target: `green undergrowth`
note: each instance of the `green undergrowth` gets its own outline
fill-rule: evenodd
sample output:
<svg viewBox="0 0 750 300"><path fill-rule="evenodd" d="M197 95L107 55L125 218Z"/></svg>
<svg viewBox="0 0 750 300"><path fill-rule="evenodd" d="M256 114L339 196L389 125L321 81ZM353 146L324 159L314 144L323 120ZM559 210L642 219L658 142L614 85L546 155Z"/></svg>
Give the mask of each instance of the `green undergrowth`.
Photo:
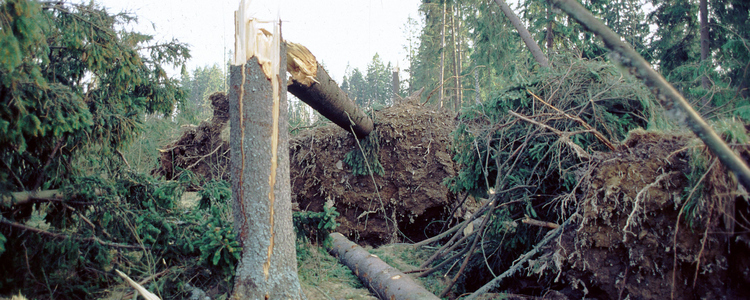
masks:
<svg viewBox="0 0 750 300"><path fill-rule="evenodd" d="M360 141L356 148L346 153L345 157L343 161L350 167L354 175L370 175L371 172L382 176L384 173L384 169L379 160L379 150L380 152L379 136L377 130L373 130L369 135Z"/></svg>

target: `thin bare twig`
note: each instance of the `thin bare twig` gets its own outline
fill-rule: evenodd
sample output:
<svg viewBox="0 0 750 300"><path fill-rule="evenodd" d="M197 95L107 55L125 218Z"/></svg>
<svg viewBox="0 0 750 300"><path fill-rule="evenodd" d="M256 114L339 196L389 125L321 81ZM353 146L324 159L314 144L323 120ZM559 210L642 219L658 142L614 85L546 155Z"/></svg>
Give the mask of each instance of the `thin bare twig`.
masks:
<svg viewBox="0 0 750 300"><path fill-rule="evenodd" d="M577 216L575 214L569 218L559 227L549 232L545 238L541 241L531 250L519 257L510 268L500 275L489 282L466 298L464 300L471 300L475 299L479 296L486 293L493 288L499 285L502 281L504 279L512 275L519 270L520 270L522 265L541 250L547 243L561 235L565 228L572 224L572 220Z"/></svg>
<svg viewBox="0 0 750 300"><path fill-rule="evenodd" d="M528 216L524 216L526 217L522 220L522 223L535 226L548 228L555 229L559 227L559 225L555 223L532 219Z"/></svg>
<svg viewBox="0 0 750 300"><path fill-rule="evenodd" d="M592 132L598 140L599 140L603 143L611 150L615 151L615 148L611 142L599 132L579 117L571 115L546 102L539 97L528 89L527 88L527 92L532 95L532 97L547 106L568 118L578 123L586 129Z"/></svg>

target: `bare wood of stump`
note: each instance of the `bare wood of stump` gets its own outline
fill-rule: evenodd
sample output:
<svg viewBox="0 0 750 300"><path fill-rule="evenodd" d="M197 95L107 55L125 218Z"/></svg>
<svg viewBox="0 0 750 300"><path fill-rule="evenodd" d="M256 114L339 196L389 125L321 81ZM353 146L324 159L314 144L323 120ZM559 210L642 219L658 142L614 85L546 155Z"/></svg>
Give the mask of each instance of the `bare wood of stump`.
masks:
<svg viewBox="0 0 750 300"><path fill-rule="evenodd" d="M330 253L351 269L360 280L381 299L439 299L434 295L402 272L390 266L381 260L375 255L371 254L361 247L350 241L345 237L339 233L333 233L329 235L331 240Z"/></svg>
<svg viewBox="0 0 750 300"><path fill-rule="evenodd" d="M374 128L373 122L346 94L321 66L317 62L315 56L304 46L286 41L287 49L287 71L292 75L288 83L288 91L330 120L345 130L350 132L350 124L355 134L359 139L366 137Z"/></svg>
<svg viewBox="0 0 750 300"><path fill-rule="evenodd" d="M719 159L722 163L738 177L738 181L748 190L750 190L750 169L745 162L732 151L729 147L701 117L684 97L656 71L651 67L649 63L618 35L577 2L572 0L551 0L551 3L564 11L589 31L600 37L612 52L612 59L628 69L632 75L640 79L647 85L663 107L668 111L673 118L679 120L684 118L688 126L706 145Z"/></svg>

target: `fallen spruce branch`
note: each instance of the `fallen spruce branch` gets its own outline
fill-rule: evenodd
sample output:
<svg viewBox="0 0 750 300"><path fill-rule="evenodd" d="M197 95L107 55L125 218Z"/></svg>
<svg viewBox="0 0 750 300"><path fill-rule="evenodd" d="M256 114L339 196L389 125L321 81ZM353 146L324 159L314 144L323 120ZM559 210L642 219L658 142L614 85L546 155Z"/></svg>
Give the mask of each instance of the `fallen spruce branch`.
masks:
<svg viewBox="0 0 750 300"><path fill-rule="evenodd" d="M570 147L576 154L580 159L585 160L590 160L590 155L581 147L573 142L569 137L574 134L585 132L590 132L589 130L572 132L564 132L557 129L548 125L538 122L530 118L517 113L513 111L509 111L509 115L510 114L522 120L527 122L538 126L553 132L560 137L560 141L561 141Z"/></svg>
<svg viewBox="0 0 750 300"><path fill-rule="evenodd" d="M333 233L329 235L331 242L330 247L328 250L332 255L336 257L344 264L351 269L360 280L381 299L438 299L435 295L431 293L408 276L379 259L376 255L371 254L361 247L352 242L339 233Z"/></svg>
<svg viewBox="0 0 750 300"><path fill-rule="evenodd" d="M502 280L511 276L521 269L524 263L538 253L545 247L547 243L561 235L564 229L572 224L572 220L578 215L574 215L569 218L559 227L551 231L531 250L524 254L506 271L483 286L478 290L468 296L465 300L470 300L475 299L479 296L488 292L499 285L502 281Z"/></svg>
<svg viewBox="0 0 750 300"><path fill-rule="evenodd" d="M678 120L685 119L687 125L706 145L719 159L722 163L736 175L739 181L746 189L750 191L750 169L745 162L732 151L729 147L692 107L688 101L669 83L657 72L653 69L647 61L619 36L576 1L572 0L552 0L551 3L564 11L589 31L600 37L612 52L611 59L629 70L631 74L643 81L673 118Z"/></svg>
<svg viewBox="0 0 750 300"><path fill-rule="evenodd" d="M32 227L26 225L11 221L1 216L0 217L0 224L5 224L22 230L29 231L42 235L48 236L57 239L72 239L85 242L96 242L104 246L116 248L129 249L146 250L150 250L150 247L145 246L122 244L105 241L95 236L85 238L81 237L55 233Z"/></svg>

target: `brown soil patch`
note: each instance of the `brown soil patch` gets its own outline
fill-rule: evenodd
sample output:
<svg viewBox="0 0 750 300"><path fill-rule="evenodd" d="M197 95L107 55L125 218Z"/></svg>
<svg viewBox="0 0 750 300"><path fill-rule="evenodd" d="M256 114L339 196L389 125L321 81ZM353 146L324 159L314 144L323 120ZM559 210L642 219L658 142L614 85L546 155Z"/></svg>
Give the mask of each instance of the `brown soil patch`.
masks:
<svg viewBox="0 0 750 300"><path fill-rule="evenodd" d="M352 174L351 169L344 161L346 154L351 151L359 151L359 147L351 134L334 125L314 129L299 134L290 141L291 176L293 193L292 198L304 210L321 211L326 200L330 198L341 215L338 220L342 224L337 230L354 241L365 244L376 245L407 239L418 242L440 229L440 225L430 226L431 222L439 219L447 212L445 208L455 197L442 182L446 177L455 175L457 169L451 158L450 134L454 127L452 115L407 102L403 104L375 112L375 121L380 149L377 156L384 169L383 175L368 176Z"/></svg>
<svg viewBox="0 0 750 300"><path fill-rule="evenodd" d="M712 196L704 200L705 210L696 227L688 227L683 214L677 231L677 218L682 207L682 197L691 190L686 174L690 172L688 149L695 136L667 135L635 131L618 151L603 154L591 167L589 175L582 179L590 182L577 211L582 217L577 230L570 230L563 235L555 251L554 260L563 267L563 280L567 282L569 296L582 296L606 299L659 299L738 298L738 285L748 282L730 274L730 265L735 264L741 269L748 270L747 261L741 268L742 261L728 251L729 232L722 230L727 227L720 219L727 214L719 207L735 201L734 197L725 197L728 186L737 186L722 167L714 167L707 177L706 186ZM700 268L696 275L696 267L700 257ZM713 193L723 189L722 194Z"/></svg>
<svg viewBox="0 0 750 300"><path fill-rule="evenodd" d="M170 180L179 177L185 169L205 179L230 180L228 169L229 163L229 144L228 140L229 104L226 95L221 92L216 92L209 97L214 109L212 119L208 121L202 121L200 125L187 127L179 139L160 149L160 167L152 171L152 175L158 175Z"/></svg>
<svg viewBox="0 0 750 300"><path fill-rule="evenodd" d="M337 220L341 225L337 230L351 239L364 244L377 245L404 240L418 241L435 234L442 226L431 222L441 219L447 212L445 208L455 197L442 182L446 177L455 175L457 169L451 158L450 134L454 128L453 114L432 110L407 99L403 104L374 112L377 138L380 149L376 155L384 170L383 175L374 175L375 185L370 175L354 175L344 159L348 152L360 150L353 135L332 124L302 132L290 140L290 160L292 192L292 199L302 210L321 211L326 200L331 199L340 215ZM161 149L160 167L154 173L172 179L180 175L182 169L190 170L201 178L229 180L228 107L226 97L223 93L216 93L210 97L214 106L214 118L209 122L203 121L199 126L187 129L179 139Z"/></svg>

